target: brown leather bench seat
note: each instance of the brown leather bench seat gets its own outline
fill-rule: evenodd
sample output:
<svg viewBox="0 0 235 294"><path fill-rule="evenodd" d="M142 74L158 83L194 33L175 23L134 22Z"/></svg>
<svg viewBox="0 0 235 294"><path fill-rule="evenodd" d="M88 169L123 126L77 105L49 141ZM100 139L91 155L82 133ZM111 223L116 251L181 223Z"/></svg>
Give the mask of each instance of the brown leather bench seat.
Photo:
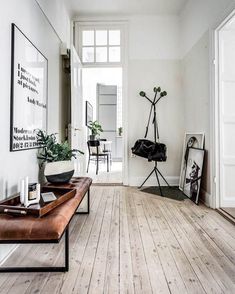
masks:
<svg viewBox="0 0 235 294"><path fill-rule="evenodd" d="M0 215L0 241L15 241L16 244L18 240L19 241L49 241L59 241L71 219L75 213L78 207L89 188L92 182L91 178L86 177L84 178L74 178L70 184L61 185L61 188L65 187L68 188L74 188L77 190L75 196L69 200L59 206L44 216L40 218L36 218L32 216L13 216L5 214ZM48 184L49 187L53 185Z"/></svg>

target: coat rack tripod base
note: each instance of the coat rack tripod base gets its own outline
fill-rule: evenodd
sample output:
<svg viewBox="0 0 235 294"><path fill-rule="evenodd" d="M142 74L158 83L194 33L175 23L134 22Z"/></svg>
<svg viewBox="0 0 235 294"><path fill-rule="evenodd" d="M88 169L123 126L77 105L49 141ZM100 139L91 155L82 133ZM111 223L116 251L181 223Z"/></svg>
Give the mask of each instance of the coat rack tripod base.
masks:
<svg viewBox="0 0 235 294"><path fill-rule="evenodd" d="M160 191L160 195L164 197L163 193L162 192L162 188L160 184L159 176L161 176L161 177L170 189L170 187L171 187L165 178L159 170L157 166L157 162L155 160L155 165L153 169L144 181L138 188L141 189L143 186L151 176L154 172L155 173L158 185Z"/></svg>

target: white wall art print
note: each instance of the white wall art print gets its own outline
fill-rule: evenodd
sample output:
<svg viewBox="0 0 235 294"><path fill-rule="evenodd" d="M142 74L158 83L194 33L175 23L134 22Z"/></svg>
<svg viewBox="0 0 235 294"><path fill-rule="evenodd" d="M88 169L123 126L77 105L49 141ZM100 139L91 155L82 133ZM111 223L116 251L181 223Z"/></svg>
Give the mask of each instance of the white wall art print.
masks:
<svg viewBox="0 0 235 294"><path fill-rule="evenodd" d="M38 148L38 145L36 136L38 129L47 130L47 97L48 65L48 61L46 58L21 31L15 24L12 24L12 49L11 82L11 122L10 145L10 151L14 151Z"/></svg>

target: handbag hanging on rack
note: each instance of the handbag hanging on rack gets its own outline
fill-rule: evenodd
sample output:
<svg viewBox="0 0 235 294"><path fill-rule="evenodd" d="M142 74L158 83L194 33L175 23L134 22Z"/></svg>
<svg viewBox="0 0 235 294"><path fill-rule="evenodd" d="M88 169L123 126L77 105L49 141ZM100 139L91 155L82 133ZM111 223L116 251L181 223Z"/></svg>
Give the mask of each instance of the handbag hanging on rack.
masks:
<svg viewBox="0 0 235 294"><path fill-rule="evenodd" d="M148 161L156 161L163 162L167 160L166 151L167 149L165 144L156 142L156 143L146 139L140 139L135 142L134 147L130 148L132 149L132 153L138 156L148 159Z"/></svg>

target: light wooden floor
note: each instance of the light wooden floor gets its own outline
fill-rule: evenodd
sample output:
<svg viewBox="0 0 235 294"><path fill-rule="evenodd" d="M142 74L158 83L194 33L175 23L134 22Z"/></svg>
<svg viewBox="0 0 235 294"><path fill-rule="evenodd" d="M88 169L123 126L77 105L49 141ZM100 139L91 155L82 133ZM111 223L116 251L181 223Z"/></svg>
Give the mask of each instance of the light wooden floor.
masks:
<svg viewBox="0 0 235 294"><path fill-rule="evenodd" d="M201 205L197 206L190 201L179 202L140 192L136 188L94 186L91 193L92 201L92 208L89 216L81 215L75 216L71 224L70 239L70 271L66 273L60 273L0 274L0 293L44 293L93 293L97 294L102 293L181 293L235 293L235 227L216 212ZM63 242L59 245L44 245L36 246L28 245L20 246L8 260L7 264L20 264L47 265L54 260L61 264L63 255Z"/></svg>
<svg viewBox="0 0 235 294"><path fill-rule="evenodd" d="M96 166L94 161L91 161L89 169L89 170L90 171L83 176L88 176L92 178L93 179L93 183L98 184L121 184L122 182L122 162L117 162L113 161L111 167L110 165L110 170L108 173L107 170L106 163L100 162L99 167L99 171L97 176L96 173Z"/></svg>

